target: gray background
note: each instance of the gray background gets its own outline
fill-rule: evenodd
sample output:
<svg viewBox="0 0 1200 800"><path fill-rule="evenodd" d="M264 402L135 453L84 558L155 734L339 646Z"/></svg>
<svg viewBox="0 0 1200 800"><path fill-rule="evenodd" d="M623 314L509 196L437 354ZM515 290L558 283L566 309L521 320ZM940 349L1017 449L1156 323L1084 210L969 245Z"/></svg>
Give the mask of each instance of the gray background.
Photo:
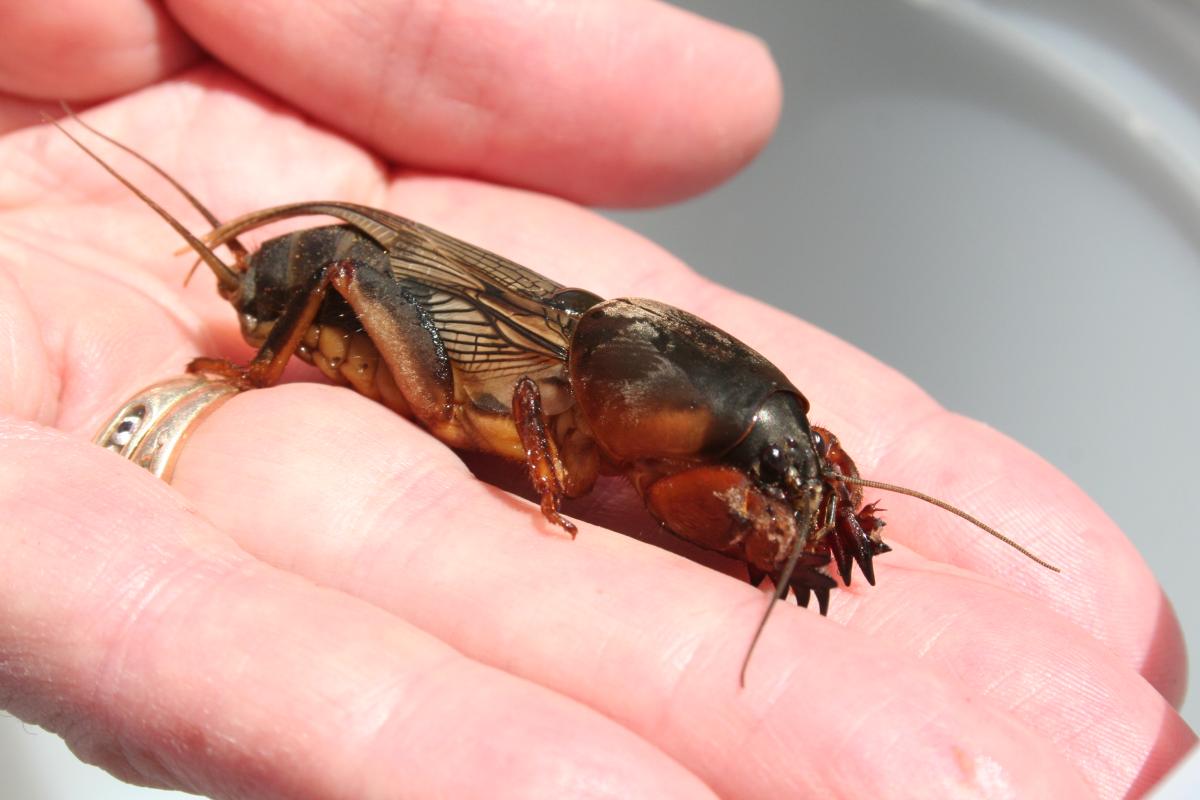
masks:
<svg viewBox="0 0 1200 800"><path fill-rule="evenodd" d="M949 408L981 419L1035 449L1075 479L1128 532L1160 578L1194 642L1200 628L1200 596L1195 587L1197 540L1192 511L1200 437L1200 74L1200 11L1192 0L1059 2L958 2L954 0L687 0L678 4L757 33L769 42L785 76L786 103L778 134L763 156L739 177L706 197L666 210L612 215L669 248L703 273L817 323L907 373ZM160 793L124 787L69 758L57 739L0 717L0 797L29 799L165 797ZM1200 719L1200 703L1190 701L1183 711L1194 727Z"/></svg>

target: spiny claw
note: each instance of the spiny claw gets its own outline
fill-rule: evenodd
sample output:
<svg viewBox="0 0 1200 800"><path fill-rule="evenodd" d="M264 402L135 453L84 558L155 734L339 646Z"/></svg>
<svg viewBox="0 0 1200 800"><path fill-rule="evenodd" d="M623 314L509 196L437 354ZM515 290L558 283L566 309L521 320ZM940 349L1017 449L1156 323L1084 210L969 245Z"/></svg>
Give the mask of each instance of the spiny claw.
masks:
<svg viewBox="0 0 1200 800"><path fill-rule="evenodd" d="M827 537L829 548L841 579L845 585L849 586L852 575L852 555L843 544L841 532L839 530Z"/></svg>
<svg viewBox="0 0 1200 800"><path fill-rule="evenodd" d="M852 553L864 576L870 585L875 586L875 575L873 569L873 542L868 532L864 529L856 516L850 516L848 522L852 532L850 537L853 548Z"/></svg>
<svg viewBox="0 0 1200 800"><path fill-rule="evenodd" d="M814 588L813 591L817 598L820 616L826 616L829 608L830 592L829 588L820 587L822 588Z"/></svg>
<svg viewBox="0 0 1200 800"><path fill-rule="evenodd" d="M854 557L869 584L875 586L875 575L873 569L873 556L891 550L873 535L886 524L875 515L879 510L876 502L865 506L856 514L850 515L847 520L848 526L852 531L852 538L854 545Z"/></svg>
<svg viewBox="0 0 1200 800"><path fill-rule="evenodd" d="M828 609L830 590L838 585L830 576L818 569L829 564L829 557L824 554L812 553L804 556L789 582L789 586L795 594L798 605L807 607L812 594L816 595L821 614L825 615Z"/></svg>
<svg viewBox="0 0 1200 800"><path fill-rule="evenodd" d="M856 560L863 574L869 585L874 586L876 581L873 569L873 555L872 551L868 546L868 549L856 553Z"/></svg>

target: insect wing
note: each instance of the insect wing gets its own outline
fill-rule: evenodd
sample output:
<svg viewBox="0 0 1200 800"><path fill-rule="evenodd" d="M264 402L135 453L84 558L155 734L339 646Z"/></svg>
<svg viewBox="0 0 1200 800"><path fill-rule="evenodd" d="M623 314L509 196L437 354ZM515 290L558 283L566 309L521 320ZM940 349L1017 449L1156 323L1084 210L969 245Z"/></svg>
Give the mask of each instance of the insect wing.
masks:
<svg viewBox="0 0 1200 800"><path fill-rule="evenodd" d="M578 316L546 302L565 287L497 255L411 221L376 211L388 220L388 232L377 237L388 251L394 276L430 314L444 342L449 355L463 371L515 378L540 371L550 361L557 370L567 358L567 346Z"/></svg>
<svg viewBox="0 0 1200 800"><path fill-rule="evenodd" d="M573 291L509 260L405 218L381 210L355 204L336 202L309 202L264 209L230 220L205 237L213 248L261 225L292 217L318 215L331 216L358 228L388 250L394 277L427 310L456 368L469 373L486 372L490 377L503 378L561 370L580 309L555 306L551 301L556 294Z"/></svg>

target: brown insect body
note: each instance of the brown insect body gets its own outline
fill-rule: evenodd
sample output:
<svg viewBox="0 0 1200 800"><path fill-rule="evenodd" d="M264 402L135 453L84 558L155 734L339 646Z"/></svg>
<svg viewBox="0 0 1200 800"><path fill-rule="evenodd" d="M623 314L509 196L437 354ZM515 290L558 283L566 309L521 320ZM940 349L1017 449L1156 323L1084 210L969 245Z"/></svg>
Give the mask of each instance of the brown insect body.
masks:
<svg viewBox="0 0 1200 800"><path fill-rule="evenodd" d="M823 614L834 582L824 570L831 560L847 585L855 562L873 585L873 556L887 551L874 504L862 505L862 485L910 494L959 515L1048 567L1023 548L969 515L921 492L864 480L833 434L808 422L808 401L777 367L737 339L687 312L648 299L603 299L585 290L564 287L507 259L389 212L342 202L297 203L253 212L219 225L203 205L151 163L216 226L202 241L77 140L77 144L171 224L213 270L221 294L236 308L245 339L260 350L248 366L206 357L194 360L189 370L217 374L246 388L274 385L293 354L316 365L328 376L420 423L445 443L525 462L546 517L574 534L574 526L559 514L560 499L588 493L600 474L625 474L665 528L686 540L744 562L754 583L771 576L779 598L792 590L802 605L815 593ZM249 254L236 237L275 221L302 216L329 216L342 223L306 229L269 240ZM226 265L212 250L224 244L235 254L235 265Z"/></svg>
<svg viewBox="0 0 1200 800"><path fill-rule="evenodd" d="M559 524L558 501L589 492L600 473L627 475L665 528L689 541L745 562L756 581L766 574L780 582L789 557L798 547L807 555L786 579L803 603L814 589L824 610L833 581L818 570L833 553L845 582L854 558L873 583L872 556L886 549L875 533L882 524L868 509L856 514L862 491L827 478L829 470L857 473L829 433L814 433L807 420L808 403L776 366L742 343L696 316L651 300L602 300L589 292L564 287L505 259L388 212L341 203L311 203L267 209L230 221L208 235L213 247L261 225L292 216L324 213L347 223L304 230L267 241L240 266L240 284L227 290L248 341L261 348L257 364L283 364L291 341L296 355L319 366L326 375L418 421L446 443L527 461L548 517ZM275 368L260 378L250 369L202 359L195 367L260 386L274 381Z"/></svg>

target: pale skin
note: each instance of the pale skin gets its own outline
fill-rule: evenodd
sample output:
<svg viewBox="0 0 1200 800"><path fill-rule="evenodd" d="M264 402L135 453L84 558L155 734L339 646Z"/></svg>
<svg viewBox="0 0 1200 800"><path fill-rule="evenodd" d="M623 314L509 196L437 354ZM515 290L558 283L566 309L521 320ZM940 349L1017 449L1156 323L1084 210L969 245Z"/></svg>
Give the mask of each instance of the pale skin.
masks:
<svg viewBox="0 0 1200 800"><path fill-rule="evenodd" d="M1113 523L1060 473L995 431L945 411L895 372L806 323L705 281L658 248L574 204L649 204L694 193L729 176L761 147L775 122L781 91L768 55L756 40L653 3L363 3L300 14L276 4L170 3L165 13L128 0L44 20L30 3L4 3L13 45L0 50L0 436L0 708L63 735L78 755L127 780L228 798L553 797L1122 797L1144 793L1196 740L1177 714L1186 665L1178 625L1151 572ZM203 272L186 289L175 234L35 113L51 97L91 106L85 119L160 163L225 218L276 202L347 199L402 213L606 297L646 295L687 308L735 334L774 360L813 401L812 420L836 432L864 475L916 487L962 504L1064 570L1054 575L946 514L901 498L884 498L892 553L876 560L878 586L835 592L829 619L793 606L777 608L740 689L737 670L766 597L729 565L704 566L643 541L652 525L631 491L612 481L566 511L581 523L575 542L544 522L534 504L477 480L457 453L383 407L295 368L292 384L241 394L208 418L185 447L172 487L87 441L97 426L139 387L176 374L196 355L248 359L232 314ZM112 161L200 232L204 224L142 167L108 148ZM468 459L479 470L517 488L524 469Z"/></svg>

